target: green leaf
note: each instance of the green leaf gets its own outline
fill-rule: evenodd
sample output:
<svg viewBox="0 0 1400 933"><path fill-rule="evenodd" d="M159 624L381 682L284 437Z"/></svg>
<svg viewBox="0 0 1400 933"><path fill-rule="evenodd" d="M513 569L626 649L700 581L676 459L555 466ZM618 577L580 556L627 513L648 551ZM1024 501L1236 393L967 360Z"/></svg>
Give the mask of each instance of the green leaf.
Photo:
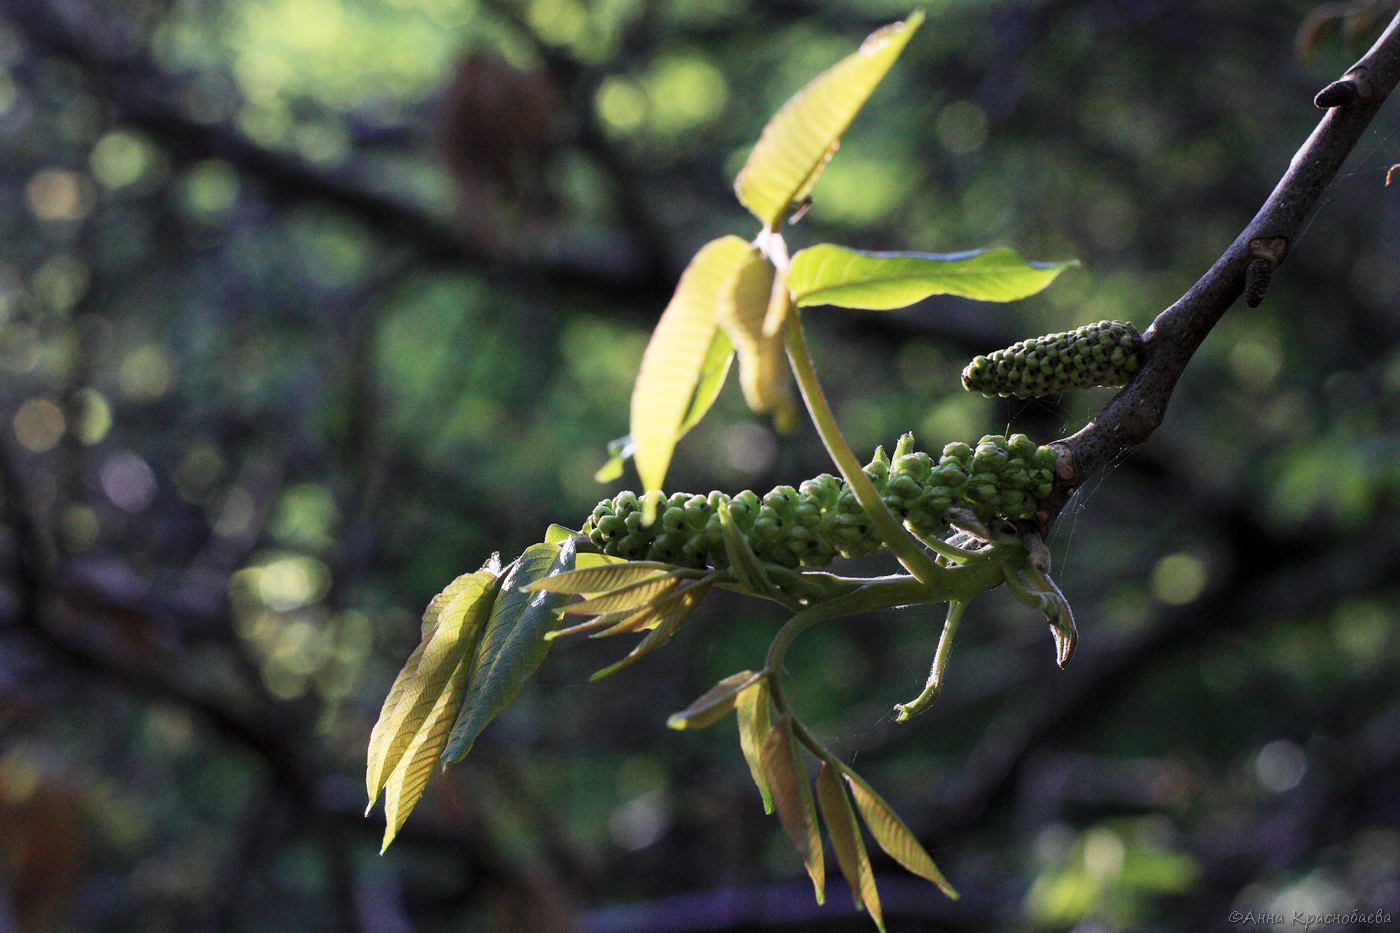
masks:
<svg viewBox="0 0 1400 933"><path fill-rule="evenodd" d="M547 527L544 542L551 544L561 544L567 539L577 536L579 532L556 523L554 523Z"/></svg>
<svg viewBox="0 0 1400 933"><path fill-rule="evenodd" d="M883 310L904 307L935 294L949 294L977 300L1007 302L1031 296L1048 286L1063 270L1078 263L1074 261L1032 262L1022 259L1014 250L1006 248L950 254L864 252L828 244L819 244L794 254L788 276L788 286L798 306L826 305L873 310Z"/></svg>
<svg viewBox="0 0 1400 933"><path fill-rule="evenodd" d="M606 448L608 455L608 460L594 473L594 481L603 484L617 480L623 474L626 460L633 456L635 449L630 434L607 442Z"/></svg>
<svg viewBox="0 0 1400 933"><path fill-rule="evenodd" d="M736 711L741 749L748 765L753 779L760 793L765 813L770 815L773 811L772 796L762 762L762 746L770 726L767 682L765 678L741 691L736 699Z"/></svg>
<svg viewBox="0 0 1400 933"><path fill-rule="evenodd" d="M524 681L541 663L549 647L545 634L553 626L559 605L567 598L564 594L527 592L523 589L534 581L572 568L575 554L573 540L569 539L561 546L544 543L533 545L524 552L503 581L476 654L471 680L442 757L444 765L464 758L489 722L515 697Z"/></svg>
<svg viewBox="0 0 1400 933"><path fill-rule="evenodd" d="M382 847L387 848L420 797L442 747L470 671L474 647L496 597L499 567L457 577L430 605L424 615L423 638L394 682L371 734L367 758L367 785L371 808L381 789L386 791L386 828Z"/></svg>
<svg viewBox="0 0 1400 933"><path fill-rule="evenodd" d="M731 235L707 243L690 261L644 352L631 400L630 421L637 469L646 490L660 489L684 420L694 411L696 391L707 371L716 332L715 309L719 293L751 248L739 237Z"/></svg>
<svg viewBox="0 0 1400 933"><path fill-rule="evenodd" d="M754 412L765 412L779 406L784 397L784 376L786 371L782 335L765 333L764 325L774 293L775 268L757 249L750 251L735 268L719 294L715 310L715 318L732 343L739 360L741 386L747 403Z"/></svg>
<svg viewBox="0 0 1400 933"><path fill-rule="evenodd" d="M859 49L816 77L794 96L770 119L734 183L739 201L768 229L775 230L793 205L807 195L839 143L839 139L924 18L922 12L914 12L905 22L891 24L870 35Z"/></svg>
<svg viewBox="0 0 1400 933"><path fill-rule="evenodd" d="M883 918L871 865L854 811L839 778L829 762L822 760L816 781L818 803L836 854L839 867L849 886L856 904L865 908L880 930L884 930Z"/></svg>
<svg viewBox="0 0 1400 933"><path fill-rule="evenodd" d="M651 561L626 561L579 569L534 581L526 589L530 591L546 591L570 594L603 593L656 576L662 572L674 569L674 565Z"/></svg>
<svg viewBox="0 0 1400 933"><path fill-rule="evenodd" d="M627 667L668 640L709 591L711 581L707 578L698 582L685 586L663 604L650 611L660 615L653 629L625 657L611 665L596 672L590 676L590 682L601 680ZM620 625L602 634L610 634L622 631Z"/></svg>
<svg viewBox="0 0 1400 933"><path fill-rule="evenodd" d="M749 670L745 670L724 678L708 691L694 701L683 710L670 716L667 721L667 727L677 730L706 728L735 709L737 696L745 689L761 679L763 675Z"/></svg>
<svg viewBox="0 0 1400 933"><path fill-rule="evenodd" d="M848 781L857 807L880 848L907 870L934 883L951 899L957 899L959 895L939 870L929 855L905 824L865 780L844 766L843 772Z"/></svg>
<svg viewBox="0 0 1400 933"><path fill-rule="evenodd" d="M792 731L790 718L784 714L769 730L763 742L761 755L764 772L783 828L802 859L814 886L815 898L819 904L824 902L825 886L825 871L819 825L810 785L801 759L800 750Z"/></svg>

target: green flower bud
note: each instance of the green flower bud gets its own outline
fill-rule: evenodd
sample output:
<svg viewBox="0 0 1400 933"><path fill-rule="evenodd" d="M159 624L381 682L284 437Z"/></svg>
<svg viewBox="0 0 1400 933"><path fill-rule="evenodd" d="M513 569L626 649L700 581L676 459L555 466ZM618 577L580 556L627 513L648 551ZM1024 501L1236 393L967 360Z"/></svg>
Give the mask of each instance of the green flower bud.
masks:
<svg viewBox="0 0 1400 933"><path fill-rule="evenodd" d="M602 552L627 559L648 559L694 567L723 566L728 559L719 507L726 502L733 522L760 560L788 567L825 565L838 554L849 558L875 552L883 546L849 485L826 473L802 483L798 489L780 485L761 498L747 490L731 498L717 491L704 495L649 493L640 498L628 491L596 504L588 523L589 537ZM1023 435L989 435L973 445L950 443L937 463L902 439L893 462L879 450L865 470L887 507L922 537L946 533L950 508L966 509L985 522L999 515L1014 519L1030 518L1053 487L1055 450L1037 446ZM648 503L657 510L657 519L645 526L641 523Z"/></svg>
<svg viewBox="0 0 1400 933"><path fill-rule="evenodd" d="M1072 388L1125 385L1140 366L1143 340L1131 323L1104 321L1068 332L1048 335L1023 341L989 355L976 357L962 373L964 388L990 396L1031 397L1056 393Z"/></svg>

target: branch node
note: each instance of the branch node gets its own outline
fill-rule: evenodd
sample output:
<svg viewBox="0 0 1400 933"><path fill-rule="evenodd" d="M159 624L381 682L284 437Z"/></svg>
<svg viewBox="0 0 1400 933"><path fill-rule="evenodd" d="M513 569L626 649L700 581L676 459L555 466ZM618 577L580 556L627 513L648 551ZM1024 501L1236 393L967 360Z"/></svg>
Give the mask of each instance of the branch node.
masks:
<svg viewBox="0 0 1400 933"><path fill-rule="evenodd" d="M1286 254L1289 241L1284 237L1257 237L1250 240L1248 247L1249 262L1246 268L1244 294L1247 305L1252 309L1259 306L1269 286L1273 272Z"/></svg>
<svg viewBox="0 0 1400 933"><path fill-rule="evenodd" d="M1374 94L1374 87L1369 77L1368 68L1358 65L1347 72L1341 78L1325 87L1315 96L1314 103L1319 109L1329 109L1335 107L1344 107L1356 102L1369 100Z"/></svg>

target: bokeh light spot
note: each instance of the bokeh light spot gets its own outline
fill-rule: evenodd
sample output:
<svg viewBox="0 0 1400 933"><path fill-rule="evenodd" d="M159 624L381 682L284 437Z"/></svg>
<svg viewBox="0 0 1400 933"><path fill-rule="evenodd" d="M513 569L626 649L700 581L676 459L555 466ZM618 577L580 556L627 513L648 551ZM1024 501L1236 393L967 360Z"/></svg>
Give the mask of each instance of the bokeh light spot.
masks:
<svg viewBox="0 0 1400 933"><path fill-rule="evenodd" d="M1200 559L1188 553L1178 552L1164 556L1158 561L1151 572L1151 590L1155 598L1168 605L1184 605L1197 599L1204 590L1208 579L1207 569Z"/></svg>
<svg viewBox="0 0 1400 933"><path fill-rule="evenodd" d="M168 392L172 385L174 374L174 360L170 353L159 344L149 343L140 346L127 355L121 364L118 377L121 390L126 397L134 401L147 402L158 400Z"/></svg>
<svg viewBox="0 0 1400 933"><path fill-rule="evenodd" d="M610 76L601 83L595 95L595 108L599 117L612 131L622 134L633 132L641 126L647 115L647 98L642 88L633 80L614 76Z"/></svg>
<svg viewBox="0 0 1400 933"><path fill-rule="evenodd" d="M94 199L91 182L86 176L74 171L63 169L46 169L38 172L30 179L25 188L26 202L34 216L42 221L57 222L82 220L91 209Z"/></svg>
<svg viewBox="0 0 1400 933"><path fill-rule="evenodd" d="M984 145L988 132L988 119L984 109L970 101L958 100L945 105L935 120L935 131L941 145L953 155L966 155L976 151Z"/></svg>
<svg viewBox="0 0 1400 933"><path fill-rule="evenodd" d="M94 147L88 160L94 177L101 186L111 189L117 189L133 185L142 179L152 167L154 156L153 146L143 137L124 131L114 131L103 136Z"/></svg>
<svg viewBox="0 0 1400 933"><path fill-rule="evenodd" d="M13 417L13 428L16 439L21 446L33 453L45 453L57 446L65 433L66 423L63 411L57 403L45 397L34 397L27 400L20 405Z"/></svg>
<svg viewBox="0 0 1400 933"><path fill-rule="evenodd" d="M99 481L102 489L112 503L124 511L135 513L143 510L151 504L157 494L158 488L154 473L145 460L133 452L123 451L114 454L104 460L99 469Z"/></svg>
<svg viewBox="0 0 1400 933"><path fill-rule="evenodd" d="M1291 790L1300 784L1307 772L1307 760L1304 751L1288 740L1280 739L1265 745L1254 758L1253 767L1256 777L1265 788L1277 794Z"/></svg>
<svg viewBox="0 0 1400 933"><path fill-rule="evenodd" d="M92 388L84 388L74 394L75 408L73 432L78 441L85 446L97 445L109 434L113 424L113 415L111 407L105 396Z"/></svg>

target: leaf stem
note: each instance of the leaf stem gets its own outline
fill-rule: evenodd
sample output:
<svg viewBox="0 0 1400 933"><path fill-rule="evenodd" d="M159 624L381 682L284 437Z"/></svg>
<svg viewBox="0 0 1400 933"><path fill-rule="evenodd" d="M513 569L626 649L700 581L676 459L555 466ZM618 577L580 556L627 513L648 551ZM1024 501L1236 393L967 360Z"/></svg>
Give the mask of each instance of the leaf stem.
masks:
<svg viewBox="0 0 1400 933"><path fill-rule="evenodd" d="M795 308L788 313L786 348L790 363L806 406L819 435L841 474L850 485L859 504L870 518L878 534L906 570L931 590L935 590L940 570L928 553L891 512L865 473L841 432L822 390L805 339L799 310Z"/></svg>

